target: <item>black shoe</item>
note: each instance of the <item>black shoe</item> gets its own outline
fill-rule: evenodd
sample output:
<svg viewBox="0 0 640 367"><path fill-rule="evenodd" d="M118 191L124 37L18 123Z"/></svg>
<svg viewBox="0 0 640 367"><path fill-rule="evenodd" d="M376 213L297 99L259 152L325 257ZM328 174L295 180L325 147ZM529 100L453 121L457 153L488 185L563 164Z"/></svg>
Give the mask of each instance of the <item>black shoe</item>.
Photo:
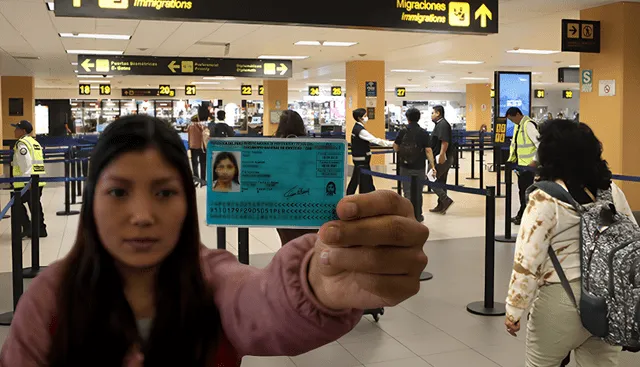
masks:
<svg viewBox="0 0 640 367"><path fill-rule="evenodd" d="M423 215L420 215L417 219L417 221L421 223L424 222L425 219Z"/></svg>
<svg viewBox="0 0 640 367"><path fill-rule="evenodd" d="M444 201L440 214L442 214L444 215L454 202L452 199L448 198Z"/></svg>
<svg viewBox="0 0 640 367"><path fill-rule="evenodd" d="M442 203L439 202L435 208L431 209L430 210L431 213L440 213L442 210Z"/></svg>
<svg viewBox="0 0 640 367"><path fill-rule="evenodd" d="M40 238L44 238L48 237L48 234L46 229L42 229L44 230L40 230L39 235Z"/></svg>
<svg viewBox="0 0 640 367"><path fill-rule="evenodd" d="M31 238L31 233L26 231L23 231L21 234L21 239Z"/></svg>
<svg viewBox="0 0 640 367"><path fill-rule="evenodd" d="M511 219L511 223L512 223L519 226L521 223L521 217L517 216L512 218Z"/></svg>

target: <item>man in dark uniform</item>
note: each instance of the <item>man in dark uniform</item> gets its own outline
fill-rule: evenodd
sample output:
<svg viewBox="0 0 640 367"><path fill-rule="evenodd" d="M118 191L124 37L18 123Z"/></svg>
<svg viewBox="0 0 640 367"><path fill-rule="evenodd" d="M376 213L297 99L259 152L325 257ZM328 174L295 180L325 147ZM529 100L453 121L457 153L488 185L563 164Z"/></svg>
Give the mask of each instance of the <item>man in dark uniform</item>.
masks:
<svg viewBox="0 0 640 367"><path fill-rule="evenodd" d="M370 144L375 144L380 146L389 147L393 146L393 142L377 138L367 131L365 127L368 120L367 113L365 109L360 108L353 111L353 116L356 121L351 134L351 141L352 157L354 164L354 171L347 189L347 195L354 195L359 186L359 193L362 194L375 191L375 188L372 176L359 174L360 169L370 170L371 154Z"/></svg>

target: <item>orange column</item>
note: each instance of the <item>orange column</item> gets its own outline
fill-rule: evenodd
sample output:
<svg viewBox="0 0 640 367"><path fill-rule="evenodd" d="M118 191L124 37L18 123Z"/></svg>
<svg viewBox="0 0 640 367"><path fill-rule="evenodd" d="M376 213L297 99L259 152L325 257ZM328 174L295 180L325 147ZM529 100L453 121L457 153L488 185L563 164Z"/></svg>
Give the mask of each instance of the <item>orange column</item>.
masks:
<svg viewBox="0 0 640 367"><path fill-rule="evenodd" d="M346 93L345 97L346 109L346 137L349 142L351 139L351 132L355 123L352 114L355 109L362 108L373 108L375 113L375 117L369 119L366 128L370 133L379 138L385 139L385 61L352 61L346 63ZM366 82L376 82L377 86L377 96L366 98ZM373 155L371 165L381 165L385 164L385 155Z"/></svg>
<svg viewBox="0 0 640 367"><path fill-rule="evenodd" d="M640 32L640 3L623 2L581 11L581 20L601 21L601 54L581 54L581 69L593 70L593 91L589 93L580 93L580 119L590 125L603 144L605 158L609 163L611 170L616 174L640 176L640 164L637 158L640 154L640 145L637 140L640 135L640 125L637 120L640 115L640 85L639 81L640 77L640 44L637 39ZM618 182L634 210L640 210L640 183ZM599 87L600 80L615 80L616 88L616 96L600 96Z"/></svg>
<svg viewBox="0 0 640 367"><path fill-rule="evenodd" d="M263 136L273 136L277 131L279 120L272 121L271 118L272 112L283 111L288 109L288 80L264 80L263 85L265 89L263 98L264 106L263 129ZM274 120L276 116L278 114L274 113Z"/></svg>
<svg viewBox="0 0 640 367"><path fill-rule="evenodd" d="M466 84L466 131L479 131L483 125L487 125L487 130L490 131L492 126L491 121L491 84Z"/></svg>
<svg viewBox="0 0 640 367"><path fill-rule="evenodd" d="M35 99L34 101L35 89L34 78L25 76L0 76L1 104L2 121L1 119L2 130L0 134L0 138L5 139L13 139L13 135L14 128L10 126L22 120L27 120L35 126L34 115L35 117ZM22 105L22 115L12 115L9 107L10 99L14 99L17 104L21 98Z"/></svg>

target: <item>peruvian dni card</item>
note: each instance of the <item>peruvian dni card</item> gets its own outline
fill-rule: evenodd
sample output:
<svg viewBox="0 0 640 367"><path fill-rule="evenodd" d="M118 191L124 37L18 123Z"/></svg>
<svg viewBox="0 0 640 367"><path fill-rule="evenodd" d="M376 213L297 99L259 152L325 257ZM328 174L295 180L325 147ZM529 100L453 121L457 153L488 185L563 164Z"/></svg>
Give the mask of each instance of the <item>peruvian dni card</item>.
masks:
<svg viewBox="0 0 640 367"><path fill-rule="evenodd" d="M288 139L264 138L211 138L207 146L207 225L246 227L317 228L329 221L337 219L336 206L344 196L346 175L347 144L345 140L296 138Z"/></svg>

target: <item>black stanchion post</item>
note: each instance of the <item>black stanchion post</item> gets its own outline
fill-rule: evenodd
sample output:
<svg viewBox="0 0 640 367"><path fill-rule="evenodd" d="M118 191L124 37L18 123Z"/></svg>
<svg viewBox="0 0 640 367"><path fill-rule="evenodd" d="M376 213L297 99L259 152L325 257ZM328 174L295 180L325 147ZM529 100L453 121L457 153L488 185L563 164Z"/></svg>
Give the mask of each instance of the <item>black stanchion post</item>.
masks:
<svg viewBox="0 0 640 367"><path fill-rule="evenodd" d="M38 175L32 175L31 177L30 200L32 229L31 230L31 250L32 266L23 269L23 274L24 278L35 278L44 267L40 267L40 252L39 248L40 228L40 189L39 184L40 180Z"/></svg>
<svg viewBox="0 0 640 367"><path fill-rule="evenodd" d="M505 180L506 184L505 193L505 236L496 236L496 241L503 243L516 243L516 238L512 237L512 225L511 221L512 209L512 183L513 168L511 163L507 162L505 166Z"/></svg>
<svg viewBox="0 0 640 367"><path fill-rule="evenodd" d="M249 228L238 228L238 259L241 264L249 265Z"/></svg>
<svg viewBox="0 0 640 367"><path fill-rule="evenodd" d="M13 310L15 311L19 300L23 292L23 279L22 266L23 262L22 245L22 225L19 221L20 216L18 212L20 210L24 210L20 201L20 189L14 189L12 196L14 199L14 204L11 208L11 238L12 260L12 277L13 299ZM0 315L0 325L9 326L12 322L14 312L12 311Z"/></svg>
<svg viewBox="0 0 640 367"><path fill-rule="evenodd" d="M418 202L419 197L422 193L418 189L418 183L419 181L418 176L413 175L411 177L410 196L410 200L414 208L414 214L417 219L421 214L422 208L419 207ZM422 272L420 276L420 281L424 281L431 280L434 276L428 272Z"/></svg>
<svg viewBox="0 0 640 367"><path fill-rule="evenodd" d="M460 148L458 144L457 143L453 146L455 147L455 172L455 185L458 186L459 186L459 154Z"/></svg>
<svg viewBox="0 0 640 367"><path fill-rule="evenodd" d="M505 304L494 302L495 259L495 204L496 200L495 195L495 187L487 187L485 229L485 273L484 296L484 301L470 303L467 307L468 312L478 315L487 316L504 316L506 312Z"/></svg>
<svg viewBox="0 0 640 367"><path fill-rule="evenodd" d="M481 130L480 135L480 139L479 144L480 148L479 161L479 188L483 189L484 185L484 134Z"/></svg>
<svg viewBox="0 0 640 367"><path fill-rule="evenodd" d="M466 178L470 180L474 180L479 179L475 177L475 151L476 147L475 144L475 140L471 139L470 141L471 145L471 177Z"/></svg>
<svg viewBox="0 0 640 367"><path fill-rule="evenodd" d="M78 215L80 211L70 210L70 197L71 195L70 190L71 186L71 182L65 180L65 197L64 210L56 213L57 216L63 216ZM65 152L64 175L67 180L70 176L70 165L69 161L70 157L70 152Z"/></svg>
<svg viewBox="0 0 640 367"><path fill-rule="evenodd" d="M73 160L75 156L73 147L70 147L70 156L72 161L70 163L70 177L75 178L77 177L76 172L76 166L74 161ZM76 191L77 186L76 185L75 181L71 181L71 204L73 205L77 204L76 199L77 194Z"/></svg>
<svg viewBox="0 0 640 367"><path fill-rule="evenodd" d="M217 230L217 248L221 250L226 250L226 228L224 227L218 227Z"/></svg>
<svg viewBox="0 0 640 367"><path fill-rule="evenodd" d="M82 170L81 163L79 159L81 155L80 152L80 148L76 147L75 150L75 158L79 160L76 161L76 178L78 178L82 177ZM82 183L79 179L76 183L77 187L76 192L77 196L82 197Z"/></svg>
<svg viewBox="0 0 640 367"><path fill-rule="evenodd" d="M403 181L399 180L397 182L397 191L398 195L402 196L403 195L402 190L402 182ZM399 176L400 174L400 164L398 160L396 163L396 175Z"/></svg>
<svg viewBox="0 0 640 367"><path fill-rule="evenodd" d="M501 171L502 171L501 167L502 163L502 150L500 146L494 146L494 162L496 174L496 198L503 198L506 196L501 195L502 175Z"/></svg>

